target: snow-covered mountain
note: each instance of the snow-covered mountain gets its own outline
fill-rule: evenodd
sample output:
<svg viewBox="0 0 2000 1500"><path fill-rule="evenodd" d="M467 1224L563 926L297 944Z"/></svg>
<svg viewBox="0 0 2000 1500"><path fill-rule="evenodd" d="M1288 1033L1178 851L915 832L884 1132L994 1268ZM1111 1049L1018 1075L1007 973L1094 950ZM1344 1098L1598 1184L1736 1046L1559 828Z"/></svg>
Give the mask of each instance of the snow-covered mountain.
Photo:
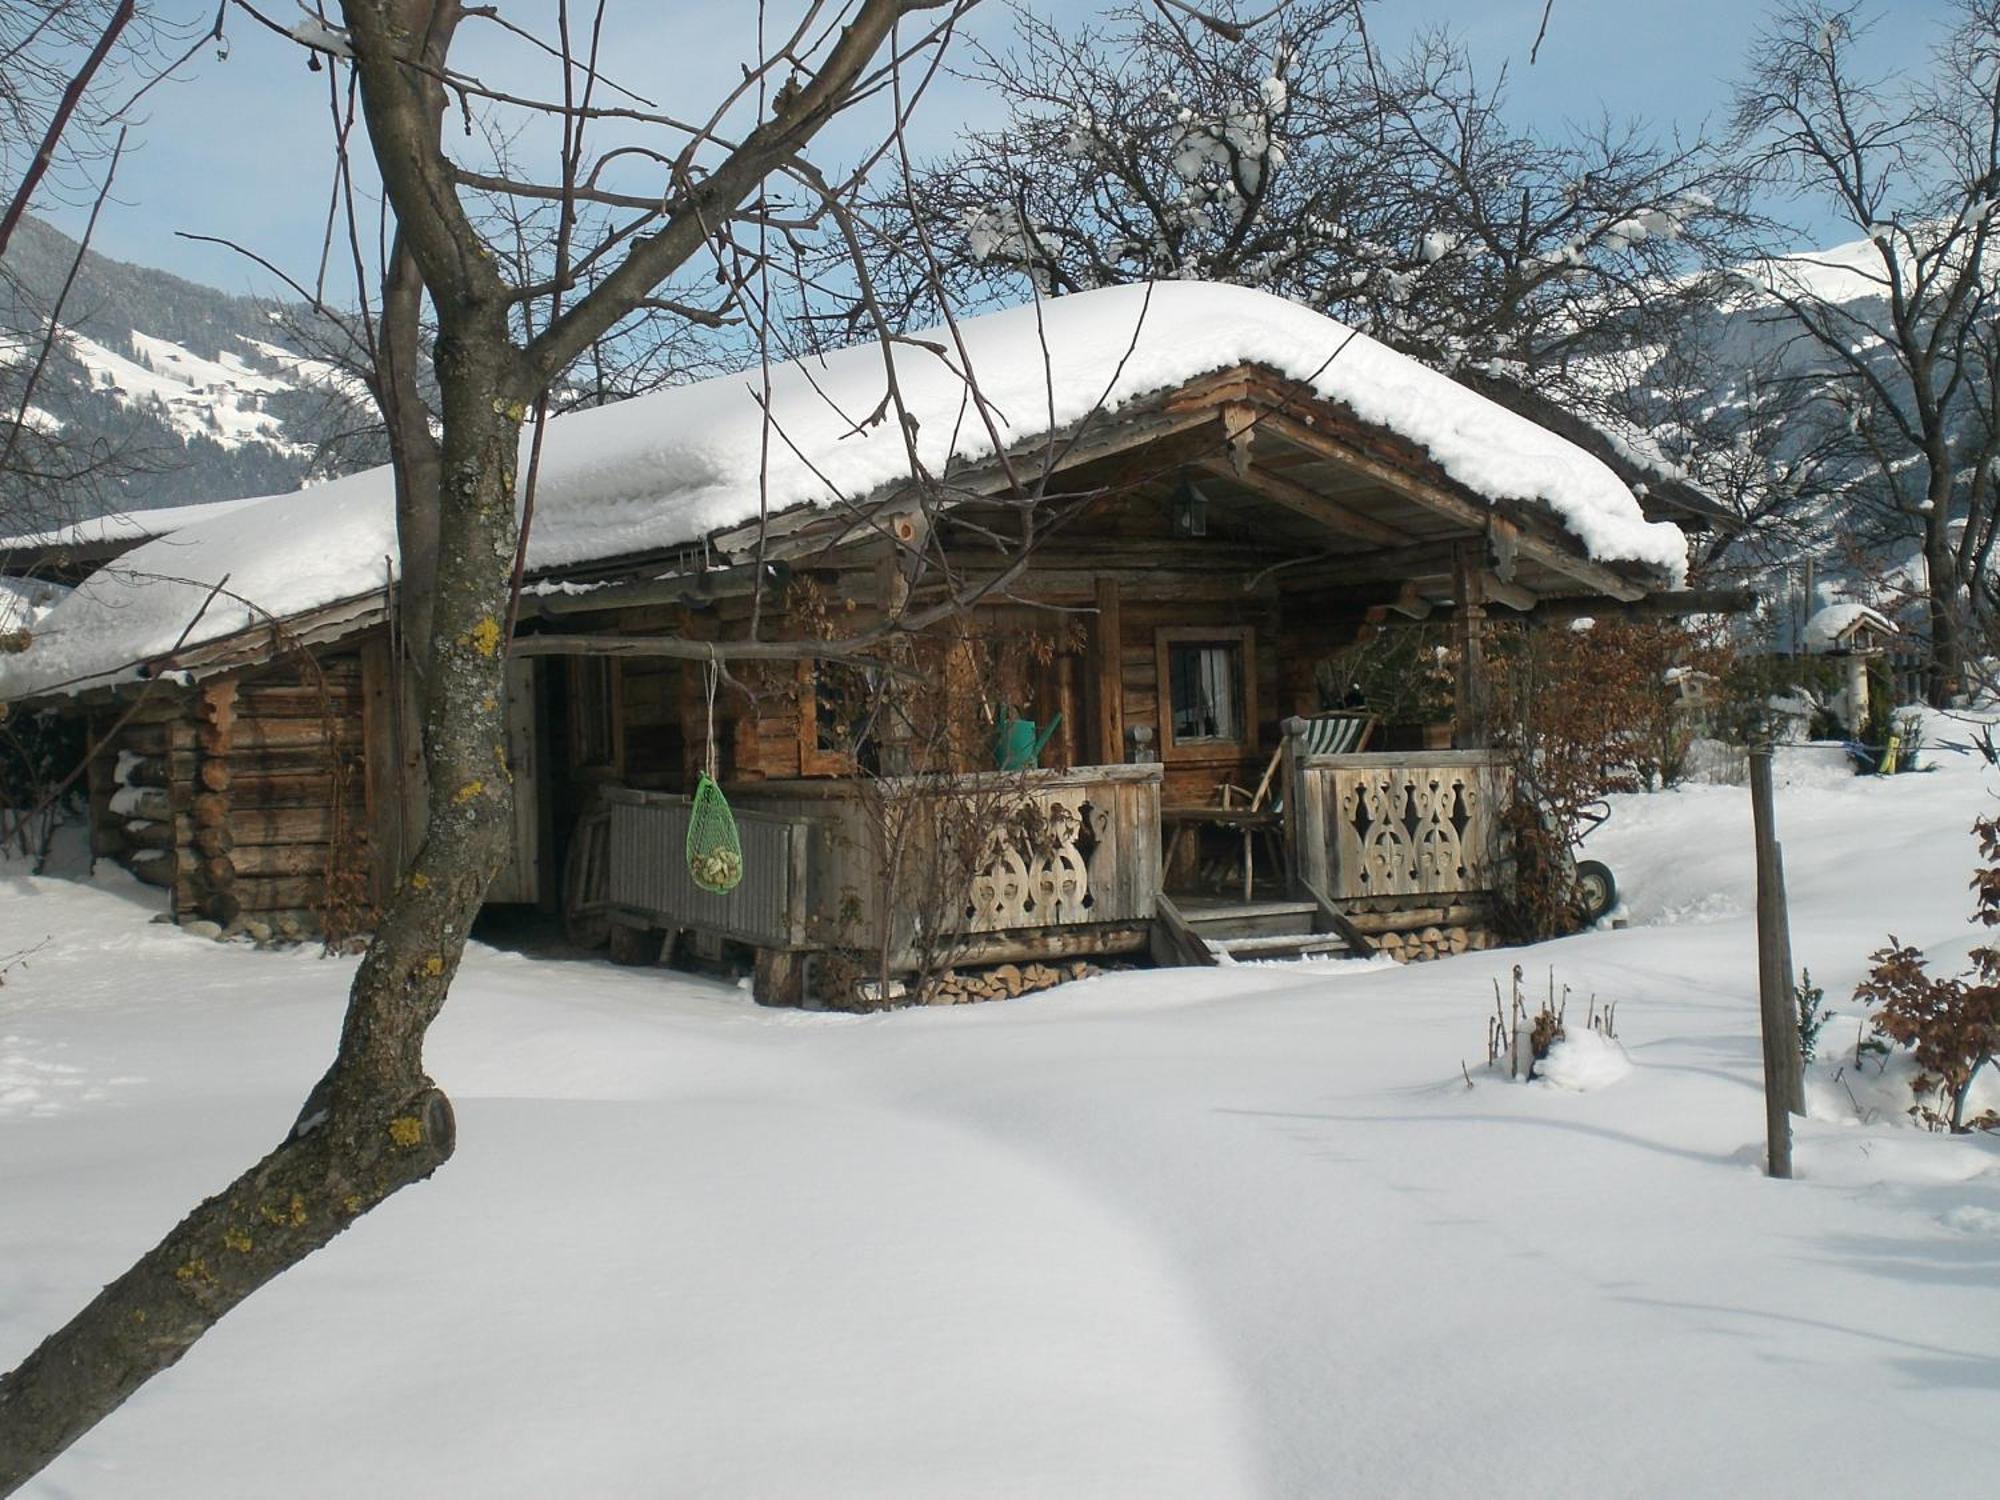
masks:
<svg viewBox="0 0 2000 1500"><path fill-rule="evenodd" d="M297 354L278 344L241 335L229 335L213 360L171 341L135 329L128 335L129 356L70 329L64 335L66 352L80 365L93 389L107 393L129 409L151 414L186 441L207 440L230 452L260 444L277 454L311 464L321 445L296 418L289 424L272 399L304 392L331 392L356 405L365 402L368 394L360 382L328 362Z"/></svg>
<svg viewBox="0 0 2000 1500"><path fill-rule="evenodd" d="M34 392L28 420L40 433L62 437L110 459L70 495L71 519L109 510L137 510L286 490L380 460L367 394L358 381L321 355L325 327L306 307L235 296L154 270L86 254L62 312L60 336ZM46 316L75 255L75 243L30 219L18 229L0 273L0 389L11 412L42 343Z"/></svg>
<svg viewBox="0 0 2000 1500"><path fill-rule="evenodd" d="M1881 245L1865 240L1751 262L1694 318L1673 347L1654 345L1629 351L1612 377L1630 388L1655 445L1705 478L1789 478L1799 494L1789 535L1794 546L1835 557L1859 543L1884 556L1915 540L1925 511L1924 471L1902 426L1920 428L1906 370L1897 357L1889 275ZM1961 308L1948 299L1944 280L1933 266L1914 326L1921 337L1942 321L1938 359L1947 374L1955 347L1967 350L1958 390L1944 417L1945 430L1970 438L1992 377L1983 364L1995 340L1990 297ZM1899 256L1898 271L1906 287L1918 283L1918 271L1907 252ZM1823 332L1810 335L1799 309Z"/></svg>

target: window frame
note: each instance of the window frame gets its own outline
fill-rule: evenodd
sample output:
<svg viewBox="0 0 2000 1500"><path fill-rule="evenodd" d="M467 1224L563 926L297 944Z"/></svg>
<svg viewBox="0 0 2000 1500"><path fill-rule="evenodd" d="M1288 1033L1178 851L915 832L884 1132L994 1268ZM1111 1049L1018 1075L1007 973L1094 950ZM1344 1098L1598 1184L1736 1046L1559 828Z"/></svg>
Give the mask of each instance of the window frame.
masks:
<svg viewBox="0 0 2000 1500"><path fill-rule="evenodd" d="M1259 729L1255 627L1247 625L1162 627L1155 630L1156 670L1156 712L1162 760L1236 760L1256 748ZM1174 735L1171 662L1175 646L1230 646L1238 653L1241 727L1239 737L1178 740Z"/></svg>
<svg viewBox="0 0 2000 1500"><path fill-rule="evenodd" d="M800 775L810 777L844 777L858 774L860 766L855 753L823 747L819 741L820 672L823 665L833 664L829 658L801 658L797 673L797 714Z"/></svg>
<svg viewBox="0 0 2000 1500"><path fill-rule="evenodd" d="M569 771L622 776L624 764L623 664L613 655L588 654L570 657L567 662Z"/></svg>

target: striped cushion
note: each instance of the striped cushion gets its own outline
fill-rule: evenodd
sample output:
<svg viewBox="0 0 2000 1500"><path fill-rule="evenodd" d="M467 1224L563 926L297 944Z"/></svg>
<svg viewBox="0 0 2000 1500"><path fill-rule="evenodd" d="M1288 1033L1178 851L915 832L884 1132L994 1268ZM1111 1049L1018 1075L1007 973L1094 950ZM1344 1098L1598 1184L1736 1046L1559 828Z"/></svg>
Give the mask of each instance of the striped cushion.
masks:
<svg viewBox="0 0 2000 1500"><path fill-rule="evenodd" d="M1292 721L1288 728L1294 728L1301 740L1300 751L1308 756L1357 754L1366 744L1375 725L1373 714L1336 712Z"/></svg>

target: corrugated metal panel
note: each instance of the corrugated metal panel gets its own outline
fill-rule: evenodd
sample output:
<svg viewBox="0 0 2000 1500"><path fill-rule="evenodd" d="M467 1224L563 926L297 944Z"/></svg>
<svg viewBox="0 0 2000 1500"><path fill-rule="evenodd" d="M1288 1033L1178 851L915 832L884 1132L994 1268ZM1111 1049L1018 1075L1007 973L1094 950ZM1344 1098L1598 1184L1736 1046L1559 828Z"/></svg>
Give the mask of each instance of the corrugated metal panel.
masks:
<svg viewBox="0 0 2000 1500"><path fill-rule="evenodd" d="M740 811L735 814L745 870L739 886L722 896L697 887L686 865L685 847L691 808L690 798L627 793L611 801L608 897L610 905L644 914L662 927L703 929L762 946L788 947L794 943L795 910L802 910L804 892L794 887L794 844L809 834L802 822Z"/></svg>

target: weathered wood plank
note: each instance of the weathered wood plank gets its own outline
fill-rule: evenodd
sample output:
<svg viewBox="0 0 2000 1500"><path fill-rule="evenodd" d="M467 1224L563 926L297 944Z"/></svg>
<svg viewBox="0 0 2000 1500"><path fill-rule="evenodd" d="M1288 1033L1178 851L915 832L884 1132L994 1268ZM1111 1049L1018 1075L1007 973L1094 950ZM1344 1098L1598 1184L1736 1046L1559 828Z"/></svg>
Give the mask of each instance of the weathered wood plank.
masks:
<svg viewBox="0 0 2000 1500"><path fill-rule="evenodd" d="M243 914L306 909L316 913L323 907L328 883L323 875L313 876L238 878L232 892Z"/></svg>
<svg viewBox="0 0 2000 1500"><path fill-rule="evenodd" d="M324 872L333 864L333 846L325 843L289 842L259 845L238 844L228 857L232 863L234 876L241 877L306 875Z"/></svg>
<svg viewBox="0 0 2000 1500"><path fill-rule="evenodd" d="M220 756L234 756L269 751L316 750L323 754L335 749L346 750L359 749L363 742L363 722L358 714L330 721L319 718L238 718L229 733L207 725L200 731L199 744L204 753Z"/></svg>
<svg viewBox="0 0 2000 1500"><path fill-rule="evenodd" d="M324 689L316 684L294 685L243 685L239 688L237 704L239 714L245 719L319 719L327 716L344 717L358 707L364 695L361 683L328 683Z"/></svg>
<svg viewBox="0 0 2000 1500"><path fill-rule="evenodd" d="M222 767L228 772L221 784L210 786L214 790L224 790L234 778L307 775L315 773L332 775L337 768L344 773L358 769L359 756L345 749L331 757L324 747L303 746L296 748L264 749L241 749L227 758L215 758L203 763L199 779L208 782L211 767Z"/></svg>
<svg viewBox="0 0 2000 1500"><path fill-rule="evenodd" d="M249 808L237 807L229 810L223 824L234 844L253 846L296 844L325 844L333 841L337 832L345 835L356 826L358 809L349 807L345 817L337 820L332 805L323 804L314 806ZM197 807L195 816L200 817L203 809Z"/></svg>
<svg viewBox="0 0 2000 1500"><path fill-rule="evenodd" d="M322 768L298 773L261 774L249 771L229 778L226 794L199 790L192 799L192 809L198 821L214 824L225 820L231 809L250 810L290 807L329 807L336 796L336 779ZM357 793L350 791L350 800L365 808Z"/></svg>
<svg viewBox="0 0 2000 1500"><path fill-rule="evenodd" d="M1124 655L1121 587L1115 579L1101 579L1096 586L1097 621L1091 637L1096 728L1095 755L1100 764L1116 764L1124 759L1124 689L1121 671Z"/></svg>

